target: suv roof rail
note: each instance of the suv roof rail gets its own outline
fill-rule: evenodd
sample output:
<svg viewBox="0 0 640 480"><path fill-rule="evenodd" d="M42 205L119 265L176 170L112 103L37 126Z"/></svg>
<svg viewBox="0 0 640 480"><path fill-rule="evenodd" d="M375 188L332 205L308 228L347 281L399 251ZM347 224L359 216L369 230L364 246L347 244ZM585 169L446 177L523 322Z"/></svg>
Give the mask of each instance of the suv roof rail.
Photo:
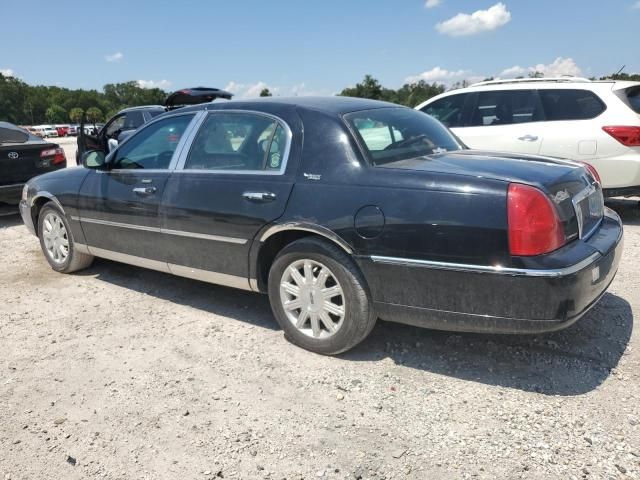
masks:
<svg viewBox="0 0 640 480"><path fill-rule="evenodd" d="M516 83L525 83L548 82L592 82L589 79L580 77L566 76L559 77L552 77L530 78L503 79L499 79L486 81L475 83L469 86L474 87L488 85L494 85Z"/></svg>

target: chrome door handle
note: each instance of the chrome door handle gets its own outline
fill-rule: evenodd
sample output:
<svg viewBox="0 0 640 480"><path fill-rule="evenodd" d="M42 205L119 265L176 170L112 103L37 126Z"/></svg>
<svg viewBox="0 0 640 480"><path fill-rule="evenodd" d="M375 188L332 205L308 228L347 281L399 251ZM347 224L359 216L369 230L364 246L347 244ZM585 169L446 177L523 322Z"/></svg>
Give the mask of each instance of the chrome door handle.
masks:
<svg viewBox="0 0 640 480"><path fill-rule="evenodd" d="M538 140L538 136L528 134L520 137L518 137L518 140L530 142L533 142Z"/></svg>
<svg viewBox="0 0 640 480"><path fill-rule="evenodd" d="M154 194L156 191L156 187L135 187L137 188L133 188L133 192L141 196L148 196Z"/></svg>
<svg viewBox="0 0 640 480"><path fill-rule="evenodd" d="M247 200L255 202L265 202L272 201L276 199L276 194L271 192L244 192L243 197Z"/></svg>

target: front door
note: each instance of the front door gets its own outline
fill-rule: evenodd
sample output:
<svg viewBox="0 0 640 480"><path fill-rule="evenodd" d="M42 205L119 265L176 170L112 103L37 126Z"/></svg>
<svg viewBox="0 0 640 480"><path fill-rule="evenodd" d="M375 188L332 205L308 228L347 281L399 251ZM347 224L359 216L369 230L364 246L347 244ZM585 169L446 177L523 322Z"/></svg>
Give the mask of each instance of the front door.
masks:
<svg viewBox="0 0 640 480"><path fill-rule="evenodd" d="M218 111L208 113L193 142L190 151L185 153L168 181L161 210L164 239L167 245L169 268L173 273L243 288L248 287L249 251L252 240L261 227L282 215L293 187L293 168L286 169L292 138L289 127L282 121L266 114Z"/></svg>
<svg viewBox="0 0 640 480"><path fill-rule="evenodd" d="M159 261L163 261L163 252L160 246L160 226L158 210L171 169L175 165L174 156L183 135L195 114L182 114L165 118L152 123L140 131L113 154L104 170L94 170L88 175L79 192L79 216L88 246L98 254L113 258L112 252Z"/></svg>
<svg viewBox="0 0 640 480"><path fill-rule="evenodd" d="M470 117L464 127L452 129L465 143L469 148L490 151L499 151L529 154L538 154L542 143L542 133L541 128L543 117L542 108L535 90L501 90L476 93L476 99L469 113Z"/></svg>

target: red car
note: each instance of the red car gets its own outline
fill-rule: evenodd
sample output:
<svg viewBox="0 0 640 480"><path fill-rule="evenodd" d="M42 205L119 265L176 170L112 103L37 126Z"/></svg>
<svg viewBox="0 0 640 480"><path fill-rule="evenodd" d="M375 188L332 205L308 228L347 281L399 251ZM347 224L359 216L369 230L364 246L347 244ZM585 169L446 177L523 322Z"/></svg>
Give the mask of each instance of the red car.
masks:
<svg viewBox="0 0 640 480"><path fill-rule="evenodd" d="M66 137L68 134L69 130L69 126L56 126L55 128L57 132L59 137Z"/></svg>

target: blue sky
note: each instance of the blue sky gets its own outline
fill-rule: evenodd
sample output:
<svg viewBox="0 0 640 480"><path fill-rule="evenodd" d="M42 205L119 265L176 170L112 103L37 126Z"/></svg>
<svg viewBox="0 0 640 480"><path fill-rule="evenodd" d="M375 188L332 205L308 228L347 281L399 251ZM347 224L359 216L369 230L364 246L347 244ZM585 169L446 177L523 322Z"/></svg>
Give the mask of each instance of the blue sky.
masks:
<svg viewBox="0 0 640 480"><path fill-rule="evenodd" d="M536 68L550 74L567 73L587 76L611 73L626 64L626 72L640 72L640 56L637 51L640 16L640 0L392 0L326 0L320 3L301 0L236 0L232 2L111 0L107 2L32 0L1 9L13 20L3 22L0 71L12 74L31 84L48 84L76 88L101 88L103 84L138 79L144 85L159 85L167 90L200 85L232 89L238 96L255 96L264 85L279 95L332 94L359 81L368 72L386 86L396 88L409 79L422 78L447 84L465 78L474 80L489 75L515 76ZM21 10L29 17L26 23L20 21Z"/></svg>

